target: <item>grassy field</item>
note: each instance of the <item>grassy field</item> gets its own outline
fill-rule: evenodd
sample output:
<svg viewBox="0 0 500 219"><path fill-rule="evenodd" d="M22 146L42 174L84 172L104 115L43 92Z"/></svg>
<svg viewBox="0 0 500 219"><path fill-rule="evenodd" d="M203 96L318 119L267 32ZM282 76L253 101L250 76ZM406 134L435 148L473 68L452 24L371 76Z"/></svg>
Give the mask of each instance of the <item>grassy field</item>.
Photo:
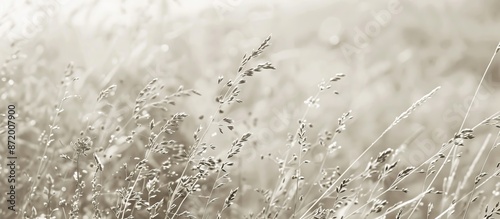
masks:
<svg viewBox="0 0 500 219"><path fill-rule="evenodd" d="M357 218L500 218L500 59L496 56L500 49L500 2L492 0L478 2L460 1L328 1L245 1L239 0L183 1L84 1L50 0L46 1L7 1L0 3L0 131L1 135L0 160L0 218Z"/></svg>

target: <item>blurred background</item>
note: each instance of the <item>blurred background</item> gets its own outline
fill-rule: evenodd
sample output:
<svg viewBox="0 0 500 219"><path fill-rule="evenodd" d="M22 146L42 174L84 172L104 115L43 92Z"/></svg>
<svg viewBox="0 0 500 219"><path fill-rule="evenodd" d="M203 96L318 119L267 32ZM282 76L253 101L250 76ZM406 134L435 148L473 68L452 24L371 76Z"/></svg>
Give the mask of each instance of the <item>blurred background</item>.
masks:
<svg viewBox="0 0 500 219"><path fill-rule="evenodd" d="M323 130L334 130L342 113L352 110L353 120L348 122L346 131L339 136L338 144L345 148L334 155L331 165L345 165L354 159L380 135L396 118L416 101L436 87L442 87L435 95L381 139L366 159L389 147L396 148L407 141L404 164L417 165L429 158L459 129L484 71L500 40L500 2L495 0L479 1L439 1L375 0L371 1L323 0L293 1L194 0L182 1L78 1L60 0L32 1L2 1L0 8L0 97L2 110L9 103L16 103L19 111L19 151L27 164L33 157L27 149L39 151L38 138L51 122L55 106L61 99L60 86L67 63L74 63L77 80L67 93L79 96L66 101L55 135L55 152L64 153L72 150L57 142L70 143L93 121L103 129L93 134L98 147L113 147L105 142L114 128L124 124L121 119L132 113L134 100L141 89L154 78L161 80L169 94L181 86L199 91L202 95L188 98L171 107L170 112L184 111L191 117L182 127L178 138L189 143L193 132L202 121L198 117L211 115L216 106L213 101L218 92L217 79L221 75L229 78L234 76L242 57L258 47L265 38L272 34L271 45L255 63L270 61L277 70L261 72L250 79L241 95L245 103L229 108L228 113L240 124L236 130L254 132L252 151L244 151L249 159L242 161L241 169L264 186L272 181L257 169L266 167L266 161L256 164L252 161L264 155L280 156L288 133L294 133L306 108L304 101L317 92L319 83L343 72L346 76L320 97L319 107L309 109L306 119L314 125L309 132L313 139ZM500 62L497 58L493 62L464 126L471 127L499 110ZM470 163L485 137L492 129L480 127L477 134L477 141L463 149L464 163ZM113 84L118 85L115 94L104 104L95 103L100 91ZM229 144L232 137L213 140L218 144Z"/></svg>

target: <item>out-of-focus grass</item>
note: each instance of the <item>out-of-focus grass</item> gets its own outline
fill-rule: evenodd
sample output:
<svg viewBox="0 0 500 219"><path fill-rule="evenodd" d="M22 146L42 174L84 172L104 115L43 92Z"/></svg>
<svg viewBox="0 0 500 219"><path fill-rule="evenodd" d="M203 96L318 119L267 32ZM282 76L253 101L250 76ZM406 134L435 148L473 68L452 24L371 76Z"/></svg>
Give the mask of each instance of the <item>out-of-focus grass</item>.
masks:
<svg viewBox="0 0 500 219"><path fill-rule="evenodd" d="M281 156L286 134L294 132L298 126L297 121L305 111L304 100L315 93L319 82L341 72L348 76L333 88L341 93L322 96L319 108L310 110L307 120L315 125L309 133L335 128L339 116L350 109L355 117L338 141L344 148L327 164L344 166L354 159L402 112L415 101L438 85L443 87L435 97L383 137L367 157L374 156L387 147L397 148L416 133L422 131L409 144L402 156L407 164L416 166L435 153L458 130L483 71L498 41L499 3L493 0L479 3L449 1L441 3L401 1L401 12L393 15L376 36L368 37L367 45L357 54L347 57L342 48L355 43L357 27L363 30L367 24L377 20L372 14L388 9L387 1L354 2L344 1L282 1L236 2L222 10L215 6L228 3L222 0L203 6L190 6L177 2L143 4L90 1L86 2L35 2L2 10L6 16L0 16L3 21L0 61L4 61L0 74L2 110L8 103L15 103L19 110L19 140L17 152L20 159L20 181L24 182L36 172L36 158L43 152L37 138L50 125L55 105L61 98L58 93L65 67L71 62L75 64L75 75L80 79L69 87L68 95L79 95L65 102L52 147L56 153L68 153L73 150L65 145L79 137L79 133L90 125L104 129L92 134L97 147L108 148L107 139L122 119L128 118L133 109L133 101L145 84L153 78L160 78L170 93L180 85L198 90L204 96L185 99L171 108L171 112L184 111L191 115L176 138L190 145L192 133L199 125L198 115L209 116L215 109L213 98L216 94L216 80L218 76L232 77L243 54L249 52L272 32L273 44L261 58L274 64L278 70L255 75L242 94L245 103L227 110L240 123L256 124L236 129L242 132L248 130L258 134L250 151L242 151L250 159L242 159L239 167L246 180L263 187L274 186L275 180L271 176L278 168L260 172L271 164L270 160L256 162L262 155ZM500 78L500 62L495 61L465 125L470 127L498 110ZM116 94L105 104L96 104L99 92L112 84L117 84ZM129 149L123 149L123 159L106 161L107 166L119 165L134 153L141 153L142 147L132 144ZM464 164L472 162L479 147L470 146L462 153ZM19 202L23 203L29 184L20 184ZM232 138L212 138L215 144L228 145ZM475 135L482 140L489 131L483 128ZM33 23L34 14L46 12L44 18ZM27 28L35 28L32 34L22 33ZM58 159L59 154L51 154L50 159ZM57 165L49 164L49 173ZM243 189L243 195L252 193ZM362 163L355 168L365 168Z"/></svg>

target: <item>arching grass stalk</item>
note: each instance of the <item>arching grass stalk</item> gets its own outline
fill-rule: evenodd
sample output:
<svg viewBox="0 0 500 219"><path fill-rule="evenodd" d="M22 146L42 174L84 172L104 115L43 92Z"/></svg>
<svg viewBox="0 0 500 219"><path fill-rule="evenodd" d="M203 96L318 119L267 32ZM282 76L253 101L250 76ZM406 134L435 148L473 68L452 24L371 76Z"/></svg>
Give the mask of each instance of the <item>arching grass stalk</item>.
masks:
<svg viewBox="0 0 500 219"><path fill-rule="evenodd" d="M462 122L458 130L458 133L462 132L466 121L476 98L482 85L490 67L498 52L500 48L500 41L495 49L485 70L482 75L482 77L476 89L471 102L469 106ZM455 170L458 166L457 162L457 155L458 145L456 144L452 146L451 151L453 155L451 158L452 163L451 164L450 172L447 178L448 182L448 186L445 188L448 189L451 187L451 184L454 179L455 174ZM437 178L447 162L443 162L440 167L436 173L434 173L434 178L431 180L427 189L429 189ZM416 203L409 217L413 214L417 207L419 202L421 201L423 197ZM450 159L449 155L444 159ZM445 191L446 194L449 191Z"/></svg>
<svg viewBox="0 0 500 219"><path fill-rule="evenodd" d="M414 110L433 96L440 88L439 86L430 92L417 101L408 109L395 119L388 128L385 129L378 138L360 154L347 168L334 182L328 189L324 192L311 204L310 204L308 209L306 209L301 218L305 218L306 215L312 210L315 205L325 197L331 195L332 191L335 186L350 170L377 142L390 130L401 121L409 116Z"/></svg>

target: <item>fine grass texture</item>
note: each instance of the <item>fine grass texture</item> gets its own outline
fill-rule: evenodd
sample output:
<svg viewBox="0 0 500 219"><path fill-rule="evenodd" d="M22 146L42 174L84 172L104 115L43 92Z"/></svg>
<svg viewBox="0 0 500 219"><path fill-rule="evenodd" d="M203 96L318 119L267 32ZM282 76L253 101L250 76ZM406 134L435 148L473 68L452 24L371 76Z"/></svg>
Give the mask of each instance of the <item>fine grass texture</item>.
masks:
<svg viewBox="0 0 500 219"><path fill-rule="evenodd" d="M342 73L334 68L323 74L329 75L311 86L292 75L284 76L280 68L289 68L274 55L275 45L287 40L283 34L261 35L246 46L227 54L232 62L210 63L218 60L209 53L190 53L169 65L141 66L141 62L155 56L142 57L143 51L153 52L148 43L141 41L129 57L116 58L113 50L97 53L103 61L113 63L109 69L102 66L97 58L87 57L74 62L61 59L49 67L58 66L59 70L52 72L43 62L56 54L21 49L38 46L27 43L9 46L20 49L5 57L2 69L1 114L12 103L18 108L17 149L17 213L0 207L0 218L199 218L243 218L254 219L297 218L311 219L352 218L500 218L500 147L500 111L495 92L490 91L490 105L484 103L484 89L499 70L494 68L500 44L490 49L493 53L481 72L475 72L481 78L462 98L458 92L453 99L445 94L447 84L416 89L418 94L413 93L396 100L386 99L384 103L372 104L373 111L362 111L356 102L344 102L344 91L351 92L348 85L365 82L348 79L357 76L347 71ZM445 124L446 132L441 132L443 142L425 141L433 130L432 125L443 120L435 111L454 107L469 96L464 113L455 125ZM47 75L38 77L15 73L20 69L31 72L28 60L23 62L23 53L37 57L38 63L34 71L48 71ZM174 63L187 63L187 66L206 64L208 73L199 75L188 71L203 71L204 66L197 66L185 71ZM180 50L191 47L179 44L161 45L160 50ZM493 109L493 113L479 116L476 110L485 105ZM1 158L1 178L7 179L6 159ZM6 136L6 115L2 114L1 134ZM438 121L415 126L420 118ZM177 59L168 55L161 55L164 60ZM1 157L8 153L3 146L0 150ZM0 203L5 204L8 197L0 196ZM446 107L435 109L442 101ZM2 193L7 186L2 180ZM404 106L391 105L394 101ZM36 42L44 39L32 38ZM231 48L239 45L225 45Z"/></svg>

